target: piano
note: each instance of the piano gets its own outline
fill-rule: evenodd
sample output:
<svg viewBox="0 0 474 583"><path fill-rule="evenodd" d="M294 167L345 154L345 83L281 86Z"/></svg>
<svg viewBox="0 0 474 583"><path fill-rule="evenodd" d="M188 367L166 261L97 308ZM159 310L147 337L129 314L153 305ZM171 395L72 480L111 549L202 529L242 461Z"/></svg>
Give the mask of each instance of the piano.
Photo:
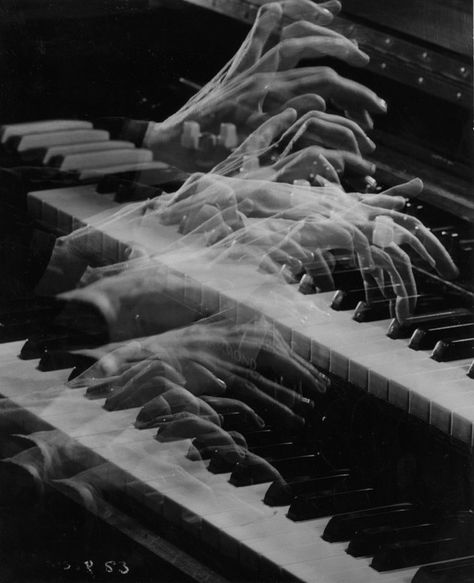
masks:
<svg viewBox="0 0 474 583"><path fill-rule="evenodd" d="M420 318L405 328L392 320L386 306L364 306L360 293L337 279L340 289L317 294L301 295L296 284L275 285L272 277L241 265L224 272L198 269L192 261L177 261L173 253L159 255L160 268L182 278L183 300L199 305L203 314L224 310L230 322L240 322L263 314L299 354L330 375L333 388L316 403L315 414L309 414L307 435L299 436L312 453L330 461L332 469L350 468L366 487L384 491L384 504L412 504L415 512L423 508L425 522L435 521L433 512L456 518L472 534L474 420L472 330L458 343L438 329L446 322L472 323L472 225L474 204L470 181L470 135L467 123L472 103L470 53L467 30L471 17L466 2L455 2L448 10L439 3L388 3L383 11L364 2L348 2L333 25L354 37L373 58L367 72L360 72L360 79L385 96L391 106L386 120L377 120L376 141L377 182L387 186L420 174L426 183L424 193L406 209L420 218L446 243L462 270L459 280L450 284L423 272L416 274L422 290L430 296L427 311L456 312L427 323ZM155 539L161 541L156 522L179 527L191 559L182 570L202 581L208 577L250 580L347 582L472 581L472 548L449 554L459 543L446 535L435 551L427 543L425 559L410 557L409 546L395 569L389 569L378 552L379 570L370 566L375 553L356 553L360 538L352 538L352 555L346 552L351 535L330 536L339 512L313 517L312 506L292 501L280 506L270 506L269 475L224 466L221 459L195 461L188 440L162 444L154 438L156 430L137 430L132 426L137 410L109 412L102 408L103 400L86 400L83 390L64 387L71 369L37 370L57 367L44 354L29 360L17 360L29 332L28 325L14 337L5 335L1 350L3 433L31 434L29 445L41 468L47 446L36 447L37 431L59 436L60 448L78 453L66 477L53 463L42 475L49 487L78 500L92 511L121 525L131 537L147 528ZM131 165L126 176L117 176L115 167L107 177L74 175L66 186L46 182L43 188L19 193L36 230L52 238L110 215L126 205L118 191L130 178ZM97 238L105 263L120 260L131 241L119 221L101 230ZM252 2L197 0L192 3L249 23L257 10ZM175 227L162 227L158 233L133 233L134 242L148 249L171 249L181 238ZM273 435L248 435L259 447L294 440L294 436ZM158 160L149 167L135 167L148 189L159 188L166 180L149 185L143 177L164 169ZM284 443L280 452L268 457L280 469L299 463L286 460ZM212 570L200 570L192 558L193 545L198 558L205 556ZM91 505L86 492L101 493L104 505ZM140 544L166 556L161 548L142 535ZM450 35L439 24L440 16L459 32ZM111 129L110 142L126 139L122 134ZM421 331L415 339L412 331L421 322ZM124 516L133 518L133 528L128 528ZM188 236L186 244L193 250L195 242ZM429 357L438 345L441 356Z"/></svg>

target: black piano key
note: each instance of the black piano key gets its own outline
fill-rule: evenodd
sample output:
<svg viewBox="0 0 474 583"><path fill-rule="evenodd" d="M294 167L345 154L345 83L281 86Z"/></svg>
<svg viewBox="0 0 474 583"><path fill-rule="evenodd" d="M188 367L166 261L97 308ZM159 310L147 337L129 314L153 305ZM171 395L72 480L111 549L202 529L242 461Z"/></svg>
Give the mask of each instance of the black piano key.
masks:
<svg viewBox="0 0 474 583"><path fill-rule="evenodd" d="M394 299L375 300L369 304L365 301L358 304L353 315L353 319L358 322L366 322L387 319L393 316ZM416 314L421 314L432 311L445 309L450 300L447 297L436 294L420 294L417 299L417 303L415 311Z"/></svg>
<svg viewBox="0 0 474 583"><path fill-rule="evenodd" d="M264 503L269 506L284 506L289 505L296 496L311 494L324 490L340 482L349 480L350 474L348 471L338 471L319 478L302 478L291 481L277 480L272 483L267 490L264 497Z"/></svg>
<svg viewBox="0 0 474 583"><path fill-rule="evenodd" d="M208 471L214 474L222 474L232 472L236 464L236 463L233 457L229 458L226 452L221 449L216 449L213 451L204 452L203 459L207 459L207 453L209 456L210 461L208 467Z"/></svg>
<svg viewBox="0 0 474 583"><path fill-rule="evenodd" d="M354 512L341 514L337 516L332 517L326 526L322 538L329 542L339 542L348 540L362 529L389 524L395 525L410 524L424 516L422 512L414 507L412 503L400 503L395 505L379 506Z"/></svg>
<svg viewBox="0 0 474 583"><path fill-rule="evenodd" d="M75 354L71 352L59 350L45 350L41 357L37 368L41 371L49 371L65 369L80 366L85 370L91 366L96 362L95 358L80 354Z"/></svg>
<svg viewBox="0 0 474 583"><path fill-rule="evenodd" d="M254 417L248 415L244 412L240 411L229 411L227 412L220 413L222 420L222 424L223 428L227 431L232 430L236 430L241 432L252 431L258 430L261 426L257 422Z"/></svg>
<svg viewBox="0 0 474 583"><path fill-rule="evenodd" d="M364 287L360 269L356 268L357 269L337 269L333 271L332 275L335 285L335 289L348 290L356 289L360 289Z"/></svg>
<svg viewBox="0 0 474 583"><path fill-rule="evenodd" d="M74 379L80 375L86 370L89 368L88 362L84 361L80 363L77 363L71 371L68 377L68 381L70 381Z"/></svg>
<svg viewBox="0 0 474 583"><path fill-rule="evenodd" d="M394 300L390 299L382 299L370 303L370 304L365 301L360 301L355 308L352 319L357 322L368 322L387 319L391 317L393 313L393 307L392 305Z"/></svg>
<svg viewBox="0 0 474 583"><path fill-rule="evenodd" d="M298 521L312 519L368 508L374 505L375 493L374 488L358 488L360 489L345 491L339 491L335 490L313 496L299 496L294 498L287 513L287 517L294 521Z"/></svg>
<svg viewBox="0 0 474 583"><path fill-rule="evenodd" d="M96 187L96 191L101 194L106 194L115 193L119 188L121 184L128 185L138 183L143 186L154 187L158 188L167 192L173 192L179 189L188 178L189 174L173 166L165 166L162 168L156 168L137 171L126 171L104 176L99 181Z"/></svg>
<svg viewBox="0 0 474 583"><path fill-rule="evenodd" d="M421 524L399 527L387 526L365 529L361 531L352 538L346 552L350 555L356 557L374 555L378 553L384 545L405 541L407 540L430 541L439 536L439 526L434 523L427 522Z"/></svg>
<svg viewBox="0 0 474 583"><path fill-rule="evenodd" d="M270 462L261 458L254 457L236 465L233 470L229 482L234 485L239 487L268 482L272 482L277 478L281 476L287 479L299 476L308 476L313 477L325 475L331 471L331 469L326 462L321 459L317 454L306 454L293 457L272 460Z"/></svg>
<svg viewBox="0 0 474 583"><path fill-rule="evenodd" d="M60 301L45 299L44 300L33 298L31 299L18 301L7 304L4 308L0 308L0 342L6 342L15 340L26 339L30 335L38 333L57 316L63 305Z"/></svg>
<svg viewBox="0 0 474 583"><path fill-rule="evenodd" d="M251 451L260 457L269 461L278 459L287 458L293 456L303 455L311 452L308 451L308 447L301 444L298 444L292 441L284 441L286 442L275 443L257 446L249 446L249 450Z"/></svg>
<svg viewBox="0 0 474 583"><path fill-rule="evenodd" d="M418 327L428 324L441 326L446 325L466 323L474 321L474 314L469 310L461 308L457 308L450 310L445 310L438 312L432 312L410 316L403 323L393 318L386 335L394 339L409 338Z"/></svg>
<svg viewBox="0 0 474 583"><path fill-rule="evenodd" d="M361 286L361 287L349 289L338 289L331 303L331 308L337 311L349 310L357 307L358 303L366 301L367 291L365 287ZM371 296L384 300L384 299L378 287L374 286L369 288Z"/></svg>
<svg viewBox="0 0 474 583"><path fill-rule="evenodd" d="M459 559L452 561L439 563L422 567L418 570L412 580L412 583L472 583L474 580L474 556L467 558Z"/></svg>
<svg viewBox="0 0 474 583"><path fill-rule="evenodd" d="M427 326L421 326L415 330L408 344L409 348L415 350L426 350L434 348L437 342L446 338L453 339L460 339L474 336L474 325L471 323L463 323L463 324Z"/></svg>
<svg viewBox="0 0 474 583"><path fill-rule="evenodd" d="M313 278L309 274L304 274L299 283L298 291L304 295L309 295L317 293L316 285Z"/></svg>
<svg viewBox="0 0 474 583"><path fill-rule="evenodd" d="M136 202L149 200L161 195L164 191L162 189L155 186L149 186L134 182L122 181L118 186L115 192L114 201L118 203L131 202Z"/></svg>
<svg viewBox="0 0 474 583"><path fill-rule="evenodd" d="M83 334L76 332L66 333L68 332L60 332L56 333L35 335L28 339L23 346L20 352L20 359L27 360L41 358L45 351L63 350L64 351L85 348L90 348L98 346L107 342L107 338L100 334L95 335Z"/></svg>
<svg viewBox="0 0 474 583"><path fill-rule="evenodd" d="M473 361L470 366L468 371L467 376L471 378L474 378L474 361Z"/></svg>
<svg viewBox="0 0 474 583"><path fill-rule="evenodd" d="M465 557L474 553L474 515L470 511L465 511L440 521L438 525L438 533L431 537L420 536L409 540L383 545L374 557L371 565L378 571L383 571L403 568L426 563L450 560Z"/></svg>
<svg viewBox="0 0 474 583"><path fill-rule="evenodd" d="M438 341L431 355L431 358L439 362L444 362L470 358L474 357L474 337L472 336L468 338L458 339L447 339Z"/></svg>
<svg viewBox="0 0 474 583"><path fill-rule="evenodd" d="M245 436L246 440L249 447L267 445L281 442L282 440L280 436L271 428L265 428L257 431L247 432L246 431Z"/></svg>
<svg viewBox="0 0 474 583"><path fill-rule="evenodd" d="M440 536L434 540L424 541L412 540L386 545L375 555L371 563L371 567L380 572L406 568L427 563L458 558L465 555L464 547L456 537L450 536Z"/></svg>
<svg viewBox="0 0 474 583"><path fill-rule="evenodd" d="M85 397L92 400L95 399L100 399L108 397L111 393L115 390L113 385L108 381L99 381L92 385L87 388L85 393Z"/></svg>

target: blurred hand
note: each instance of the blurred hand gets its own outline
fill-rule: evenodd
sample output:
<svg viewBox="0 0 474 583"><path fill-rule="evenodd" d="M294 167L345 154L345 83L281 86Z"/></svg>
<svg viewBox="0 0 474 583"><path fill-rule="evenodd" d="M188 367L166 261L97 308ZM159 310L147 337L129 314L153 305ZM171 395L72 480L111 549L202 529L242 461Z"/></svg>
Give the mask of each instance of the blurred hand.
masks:
<svg viewBox="0 0 474 583"><path fill-rule="evenodd" d="M290 425L303 423L302 418L292 410L307 406L310 398L327 388L327 378L292 351L279 334L263 321L256 322L229 327L225 322L199 323L190 327L135 341L105 356L86 372L70 382L70 386L89 386L89 391L99 384L101 394L107 394L105 408L111 410L146 405L137 420L141 423L155 423L163 414L166 423L174 421L173 415L183 413L203 416L218 425L219 415L232 408L245 415L250 423L261 426L262 422L258 415ZM183 386L190 395L183 393ZM102 391L105 383L108 391Z"/></svg>

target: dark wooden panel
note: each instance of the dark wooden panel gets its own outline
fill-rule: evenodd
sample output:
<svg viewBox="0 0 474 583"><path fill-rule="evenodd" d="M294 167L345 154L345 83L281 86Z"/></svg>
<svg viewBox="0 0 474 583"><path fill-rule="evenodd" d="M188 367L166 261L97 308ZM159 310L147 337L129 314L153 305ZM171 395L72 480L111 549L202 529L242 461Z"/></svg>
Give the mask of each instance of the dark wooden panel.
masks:
<svg viewBox="0 0 474 583"><path fill-rule="evenodd" d="M380 0L376 2L372 0L343 0L343 8L345 13L361 17L389 28L415 37L419 39L470 57L472 53L472 3L466 0L459 0L444 2L437 0Z"/></svg>

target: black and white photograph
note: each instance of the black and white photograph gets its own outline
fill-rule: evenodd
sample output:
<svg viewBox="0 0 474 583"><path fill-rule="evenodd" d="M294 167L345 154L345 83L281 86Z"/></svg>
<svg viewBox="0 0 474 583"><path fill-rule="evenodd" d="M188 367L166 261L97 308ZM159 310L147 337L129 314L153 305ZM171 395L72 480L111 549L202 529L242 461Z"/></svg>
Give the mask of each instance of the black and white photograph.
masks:
<svg viewBox="0 0 474 583"><path fill-rule="evenodd" d="M474 339L473 4L465 0L0 0L0 583L474 583Z"/></svg>

